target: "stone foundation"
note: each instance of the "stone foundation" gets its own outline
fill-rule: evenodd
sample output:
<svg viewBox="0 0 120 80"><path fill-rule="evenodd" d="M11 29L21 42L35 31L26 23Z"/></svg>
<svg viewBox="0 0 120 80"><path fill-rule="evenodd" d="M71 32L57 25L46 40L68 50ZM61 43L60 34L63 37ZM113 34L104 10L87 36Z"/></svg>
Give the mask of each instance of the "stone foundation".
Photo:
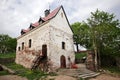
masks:
<svg viewBox="0 0 120 80"><path fill-rule="evenodd" d="M90 50L87 54L86 64L86 68L90 70L95 71L95 64L94 57L95 59L93 52L91 51Z"/></svg>
<svg viewBox="0 0 120 80"><path fill-rule="evenodd" d="M16 54L16 58L15 62L18 64L22 65L27 68L31 68L33 64L33 63L37 56L41 54L41 50L38 51L25 49L26 50L18 51Z"/></svg>

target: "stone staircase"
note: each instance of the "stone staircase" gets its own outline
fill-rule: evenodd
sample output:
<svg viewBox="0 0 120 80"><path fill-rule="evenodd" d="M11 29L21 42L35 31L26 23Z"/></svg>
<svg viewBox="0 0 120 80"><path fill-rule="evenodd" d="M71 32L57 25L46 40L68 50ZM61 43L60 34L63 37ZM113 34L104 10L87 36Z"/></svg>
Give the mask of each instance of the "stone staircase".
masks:
<svg viewBox="0 0 120 80"><path fill-rule="evenodd" d="M101 73L94 72L89 70L84 67L80 67L77 69L60 69L57 73L57 74L64 75L65 75L78 78L78 79L83 78L81 79L91 78L95 77Z"/></svg>
<svg viewBox="0 0 120 80"><path fill-rule="evenodd" d="M78 78L83 78L83 79L96 77L96 76L100 74L101 73L85 73L80 75L79 74Z"/></svg>

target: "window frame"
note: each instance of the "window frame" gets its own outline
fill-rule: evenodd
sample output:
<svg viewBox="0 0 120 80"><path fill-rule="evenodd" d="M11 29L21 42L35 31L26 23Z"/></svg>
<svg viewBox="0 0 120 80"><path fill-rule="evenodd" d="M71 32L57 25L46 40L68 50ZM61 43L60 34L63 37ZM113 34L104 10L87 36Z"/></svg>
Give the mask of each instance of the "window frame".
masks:
<svg viewBox="0 0 120 80"><path fill-rule="evenodd" d="M24 42L22 42L22 51L24 48Z"/></svg>
<svg viewBox="0 0 120 80"><path fill-rule="evenodd" d="M21 49L20 45L18 48L18 51L22 50Z"/></svg>
<svg viewBox="0 0 120 80"><path fill-rule="evenodd" d="M27 44L29 44L29 48L31 48L32 44L32 39L29 39L29 43Z"/></svg>
<svg viewBox="0 0 120 80"><path fill-rule="evenodd" d="M65 42L62 42L62 49L66 50L65 49Z"/></svg>

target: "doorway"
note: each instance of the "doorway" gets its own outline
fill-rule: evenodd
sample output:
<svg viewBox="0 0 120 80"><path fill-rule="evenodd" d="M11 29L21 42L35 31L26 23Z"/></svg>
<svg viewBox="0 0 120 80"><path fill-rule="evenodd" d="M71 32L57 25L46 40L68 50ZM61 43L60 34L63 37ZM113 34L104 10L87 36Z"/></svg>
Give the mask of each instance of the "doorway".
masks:
<svg viewBox="0 0 120 80"><path fill-rule="evenodd" d="M66 68L66 59L64 55L63 54L60 58L61 68Z"/></svg>
<svg viewBox="0 0 120 80"><path fill-rule="evenodd" d="M42 46L42 56L45 58L47 58L47 45L45 44L43 45Z"/></svg>

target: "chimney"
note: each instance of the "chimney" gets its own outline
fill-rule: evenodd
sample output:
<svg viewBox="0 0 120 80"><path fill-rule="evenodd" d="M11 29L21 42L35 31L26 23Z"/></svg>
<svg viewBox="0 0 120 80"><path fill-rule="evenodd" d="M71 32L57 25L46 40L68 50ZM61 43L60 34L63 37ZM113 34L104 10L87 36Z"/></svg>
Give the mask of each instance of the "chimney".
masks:
<svg viewBox="0 0 120 80"><path fill-rule="evenodd" d="M50 9L48 10L47 8L44 13L45 13L45 17L49 15L50 13Z"/></svg>

